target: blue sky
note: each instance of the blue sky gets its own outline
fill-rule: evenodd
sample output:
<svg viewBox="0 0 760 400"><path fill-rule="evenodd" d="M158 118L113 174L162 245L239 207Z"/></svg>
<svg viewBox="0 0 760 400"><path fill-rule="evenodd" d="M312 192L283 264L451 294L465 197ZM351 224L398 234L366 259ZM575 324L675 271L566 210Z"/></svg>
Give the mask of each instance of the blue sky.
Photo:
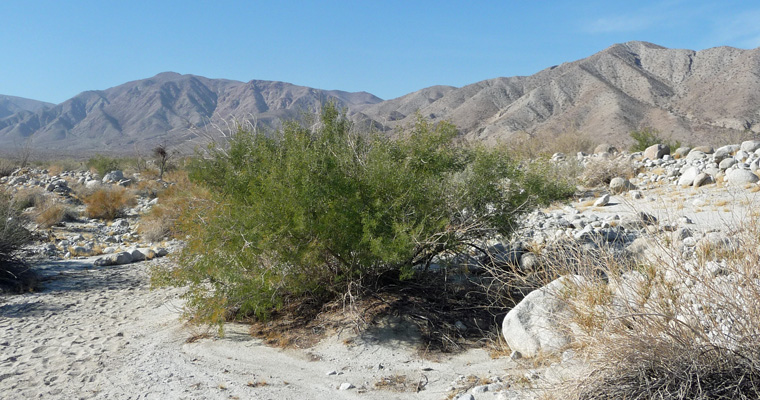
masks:
<svg viewBox="0 0 760 400"><path fill-rule="evenodd" d="M501 76L528 75L553 65L586 57L616 43L639 39L672 48L702 49L725 45L747 49L760 46L760 1L473 1L211 1L65 1L3 0L0 4L0 93L59 103L85 90L104 89L166 71L246 81L254 79L275 80L323 89L367 91L387 100L436 84L459 86Z"/></svg>

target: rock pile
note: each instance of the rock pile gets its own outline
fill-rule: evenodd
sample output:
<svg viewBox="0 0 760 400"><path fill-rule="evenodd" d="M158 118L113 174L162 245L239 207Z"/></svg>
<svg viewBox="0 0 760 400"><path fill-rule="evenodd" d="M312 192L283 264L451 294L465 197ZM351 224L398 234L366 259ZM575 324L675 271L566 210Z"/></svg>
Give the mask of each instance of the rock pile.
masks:
<svg viewBox="0 0 760 400"><path fill-rule="evenodd" d="M30 226L31 230L43 233L44 240L26 249L24 256L28 261L36 258L51 259L103 256L95 261L95 265L116 265L164 256L182 246L178 240L168 240L161 244L142 241L138 231L140 215L147 213L157 203L158 199L136 191L137 203L134 207L127 209L124 217L110 222L85 217L84 208L80 198L97 189L112 186L128 187L133 183L133 179L126 179L122 171L111 171L101 179L96 174L89 171L68 171L55 175L44 169L25 168L18 169L8 176L0 178L0 187L11 193L17 193L24 190L45 190L57 202L72 208L79 217L71 221L64 221L48 229L42 229L36 226Z"/></svg>

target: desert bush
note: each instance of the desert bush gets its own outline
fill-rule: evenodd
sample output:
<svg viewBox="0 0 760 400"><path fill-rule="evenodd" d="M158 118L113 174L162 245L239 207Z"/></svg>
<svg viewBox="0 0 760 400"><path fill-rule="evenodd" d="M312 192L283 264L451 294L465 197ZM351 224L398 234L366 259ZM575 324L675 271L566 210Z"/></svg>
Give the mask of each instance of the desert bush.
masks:
<svg viewBox="0 0 760 400"><path fill-rule="evenodd" d="M637 152L642 151L651 146L657 144L664 144L669 146L672 151L680 147L682 142L678 141L667 140L661 137L659 131L650 127L646 127L640 130L630 132L630 136L635 142L631 147L631 152Z"/></svg>
<svg viewBox="0 0 760 400"><path fill-rule="evenodd" d="M3 177L11 175L17 168L17 164L14 162L10 160L0 158L0 177Z"/></svg>
<svg viewBox="0 0 760 400"><path fill-rule="evenodd" d="M178 269L155 273L157 282L164 278L177 285L190 284L186 302L190 316L201 322L221 323L228 317L254 316L265 319L288 302L303 301L319 304L343 295L353 296L385 279L412 279L415 275L415 266L426 266L434 257L445 252L462 252L472 242L512 232L516 217L531 208L569 194L575 189L545 174L539 166L521 166L493 149L455 145L456 129L449 123L432 124L420 117L414 125L396 135L398 139L353 130L345 116L333 105L324 105L319 122L303 126L294 122L285 123L281 130L266 135L240 128L227 149L211 148L209 157L197 158L190 167L190 179L207 188L211 198L195 204L181 228L190 236Z"/></svg>
<svg viewBox="0 0 760 400"><path fill-rule="evenodd" d="M594 187L608 185L613 178L617 177L632 178L636 172L631 162L625 158L621 157L613 158L595 157L589 159L584 166L580 178L581 183L589 187Z"/></svg>
<svg viewBox="0 0 760 400"><path fill-rule="evenodd" d="M83 198L86 208L86 212L89 217L99 219L112 220L123 215L127 208L136 205L136 200L135 196L122 187L104 187L96 190L91 194Z"/></svg>
<svg viewBox="0 0 760 400"><path fill-rule="evenodd" d="M18 209L13 203L12 197L5 193L0 193L0 263L11 261L19 249L24 245L31 241L31 233L25 228L23 219Z"/></svg>
<svg viewBox="0 0 760 400"><path fill-rule="evenodd" d="M36 206L35 212L33 213L35 222L42 228L47 228L58 224L65 221L75 221L78 216L75 210L69 205L65 204L54 196L47 196L41 204Z"/></svg>
<svg viewBox="0 0 760 400"><path fill-rule="evenodd" d="M179 236L180 232L179 221L184 210L191 208L190 204L195 203L208 198L207 194L199 187L189 181L186 170L176 170L166 174L165 178L172 184L167 187L160 185L159 187L149 186L149 188L154 189L159 201L147 214L141 216L138 231L144 239L153 242L157 242L167 237Z"/></svg>
<svg viewBox="0 0 760 400"><path fill-rule="evenodd" d="M87 168L94 170L101 176L103 176L109 172L116 170L121 170L124 166L125 163L124 160L114 158L99 154L89 159L86 163Z"/></svg>
<svg viewBox="0 0 760 400"><path fill-rule="evenodd" d="M33 188L22 188L12 194L13 200L13 204L18 210L22 211L27 208L32 207L36 207L42 205L45 201L47 193L42 187L35 187Z"/></svg>
<svg viewBox="0 0 760 400"><path fill-rule="evenodd" d="M595 147L596 143L586 134L575 131L565 131L560 133L541 132L530 134L523 132L519 132L512 135L506 142L509 149L509 153L515 160L530 160L544 157L548 157L555 153L563 153L570 156L574 155L579 152L591 153Z"/></svg>
<svg viewBox="0 0 760 400"><path fill-rule="evenodd" d="M33 275L27 266L17 259L17 253L21 250L23 246L31 242L32 238L31 234L24 226L24 220L18 209L13 203L12 199L7 193L0 193L0 287L9 288L14 291L23 291L29 289L33 284Z"/></svg>

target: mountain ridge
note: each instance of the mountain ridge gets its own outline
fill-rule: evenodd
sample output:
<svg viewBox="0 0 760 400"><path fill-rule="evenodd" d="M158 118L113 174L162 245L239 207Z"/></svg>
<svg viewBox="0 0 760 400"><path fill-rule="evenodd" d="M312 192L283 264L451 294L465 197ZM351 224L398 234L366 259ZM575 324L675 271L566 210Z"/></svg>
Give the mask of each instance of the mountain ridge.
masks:
<svg viewBox="0 0 760 400"><path fill-rule="evenodd" d="M665 136L688 143L728 135L749 133L760 134L760 48L747 50L724 46L702 50L670 49L648 42L633 41L615 44L586 58L555 65L528 76L498 77L459 87L436 85L385 101L369 93L317 89L276 81L254 80L245 82L166 72L103 90L86 91L60 104L31 111L25 110L0 118L0 144L32 140L35 147L77 151L104 149L143 147L163 141L181 143L198 139L200 133L231 119L242 121L253 119L260 125L276 126L282 120L302 117L302 112L317 109L322 102L332 100L348 110L348 114L354 121L388 131L410 124L417 113L434 121L446 119L454 123L465 137L475 140L501 140L522 132L529 134L571 132L583 133L599 141L621 143L627 140L630 131L647 127L657 129Z"/></svg>

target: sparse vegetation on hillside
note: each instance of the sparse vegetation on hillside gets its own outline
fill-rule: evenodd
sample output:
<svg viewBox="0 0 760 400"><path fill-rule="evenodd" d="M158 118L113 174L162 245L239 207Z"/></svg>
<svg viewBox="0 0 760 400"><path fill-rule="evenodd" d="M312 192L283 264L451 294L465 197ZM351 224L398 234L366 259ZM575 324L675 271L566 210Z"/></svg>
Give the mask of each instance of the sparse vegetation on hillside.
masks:
<svg viewBox="0 0 760 400"><path fill-rule="evenodd" d="M420 117L415 124L392 141L384 136L353 131L345 116L333 105L324 105L319 122L308 127L292 122L270 136L240 129L227 150L212 149L210 158L198 158L190 169L192 180L209 188L212 198L188 210L192 218L183 225L190 236L178 269L155 274L158 281L165 278L178 285L190 284L187 307L195 321L221 324L226 318L252 316L263 318L294 300L317 304L342 296L354 297L383 280L410 280L440 254L466 252L479 240L511 233L516 216L537 206L569 195L575 188L546 172L544 163L520 166L500 152L482 148L455 145L456 128L445 122L434 125Z"/></svg>

